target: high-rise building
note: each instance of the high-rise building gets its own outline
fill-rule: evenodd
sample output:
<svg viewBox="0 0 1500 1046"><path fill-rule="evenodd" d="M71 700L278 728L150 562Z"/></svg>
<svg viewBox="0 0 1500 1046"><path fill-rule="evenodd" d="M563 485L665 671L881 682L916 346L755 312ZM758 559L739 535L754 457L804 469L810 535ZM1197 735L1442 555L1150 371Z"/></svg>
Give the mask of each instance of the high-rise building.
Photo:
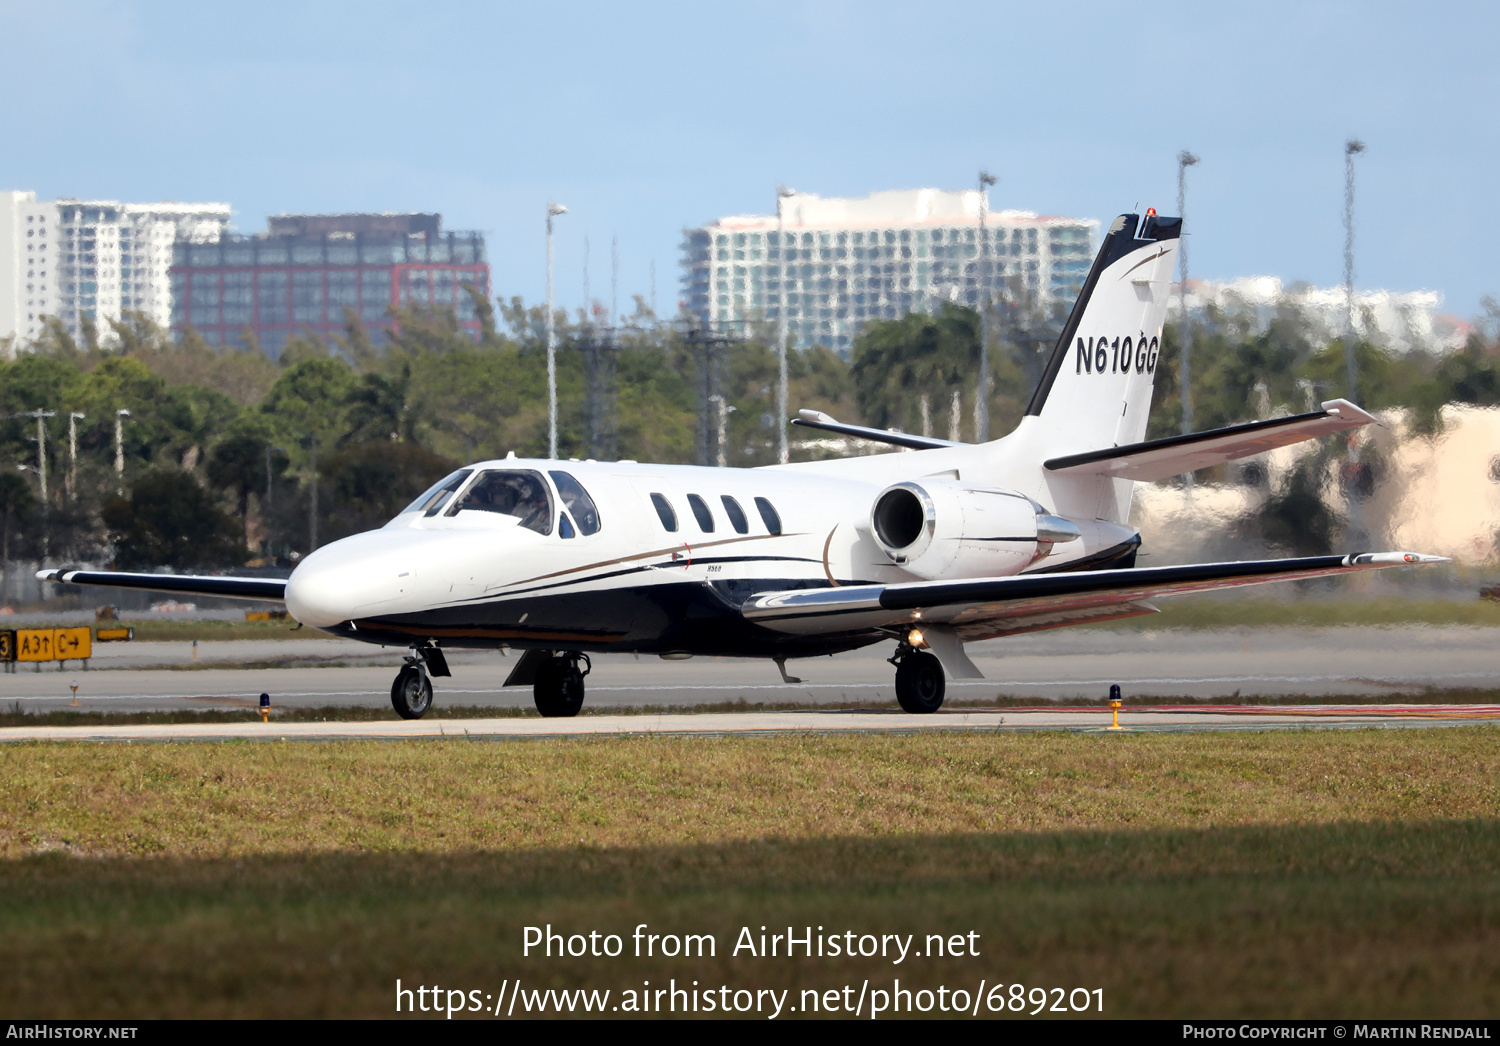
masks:
<svg viewBox="0 0 1500 1046"><path fill-rule="evenodd" d="M453 308L461 325L477 336L480 325L466 284L488 299L490 282L483 235L477 232L443 232L439 214L278 215L269 219L267 232L251 236L230 235L210 244L179 243L171 273L173 296L172 329L180 334L191 327L213 345L239 344L250 330L263 350L275 359L292 336L302 331L324 336L343 332L350 314L369 327L372 340L379 343L388 308L413 304Z"/></svg>
<svg viewBox="0 0 1500 1046"><path fill-rule="evenodd" d="M702 323L721 330L745 321L778 322L784 299L791 344L804 347L820 343L846 353L864 321L932 310L942 300L977 307L987 293L993 300L1025 294L1041 306L1072 299L1083 285L1092 256L1094 220L1039 216L1016 210L990 211L980 191L924 190L879 192L862 199L826 199L810 193L790 193L780 198L780 214L726 217L701 228L687 230L683 244L685 309Z"/></svg>
<svg viewBox="0 0 1500 1046"><path fill-rule="evenodd" d="M164 328L170 323L172 306L168 274L175 242L210 243L220 238L230 219L230 206L223 203L144 203L66 199L38 201L33 192L0 192L0 337L11 335L28 342L42 333L44 316L57 316L75 340L83 338L85 317L92 319L101 342L109 344L115 337L107 321L120 318L123 311L139 311Z"/></svg>

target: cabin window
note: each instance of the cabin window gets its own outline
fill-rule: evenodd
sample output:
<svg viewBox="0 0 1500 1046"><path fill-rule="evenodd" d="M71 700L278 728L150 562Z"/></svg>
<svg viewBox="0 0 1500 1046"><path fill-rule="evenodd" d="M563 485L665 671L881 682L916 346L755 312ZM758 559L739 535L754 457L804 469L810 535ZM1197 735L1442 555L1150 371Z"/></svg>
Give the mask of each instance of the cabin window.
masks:
<svg viewBox="0 0 1500 1046"><path fill-rule="evenodd" d="M565 512L559 512L559 536L564 539L569 539L575 536L574 529L567 513Z"/></svg>
<svg viewBox="0 0 1500 1046"><path fill-rule="evenodd" d="M422 494L403 510L403 514L424 511L430 516L436 514L453 494L472 473L472 469L461 469L442 479Z"/></svg>
<svg viewBox="0 0 1500 1046"><path fill-rule="evenodd" d="M707 504L702 497L696 494L688 494L687 499L690 507L702 532L707 533L713 533L715 528L713 516Z"/></svg>
<svg viewBox="0 0 1500 1046"><path fill-rule="evenodd" d="M493 470L482 473L447 513L451 516L463 511L489 512L516 517L521 526L541 534L550 534L552 527L552 503L546 484L540 473L528 470Z"/></svg>
<svg viewBox="0 0 1500 1046"><path fill-rule="evenodd" d="M780 535L782 531L782 524L779 516L773 505L766 499L762 497L755 497L754 502L769 533L773 535Z"/></svg>
<svg viewBox="0 0 1500 1046"><path fill-rule="evenodd" d="M579 482L569 473L562 471L552 471L548 473L555 483L563 505L577 523L578 532L586 536L597 533L600 528L599 516L594 502Z"/></svg>
<svg viewBox="0 0 1500 1046"><path fill-rule="evenodd" d="M735 532L741 534L748 534L748 521L740 505L734 498L727 495L722 495L721 500L727 515Z"/></svg>
<svg viewBox="0 0 1500 1046"><path fill-rule="evenodd" d="M672 532L677 532L677 520L675 512L665 497L659 493L651 493L650 498L665 530Z"/></svg>

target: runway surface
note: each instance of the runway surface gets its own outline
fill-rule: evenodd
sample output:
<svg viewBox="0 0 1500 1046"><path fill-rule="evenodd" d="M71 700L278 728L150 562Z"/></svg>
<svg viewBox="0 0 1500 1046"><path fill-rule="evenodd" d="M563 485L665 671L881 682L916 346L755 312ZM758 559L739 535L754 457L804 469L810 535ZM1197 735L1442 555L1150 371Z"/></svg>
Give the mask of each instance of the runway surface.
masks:
<svg viewBox="0 0 1500 1046"><path fill-rule="evenodd" d="M1500 688L1500 628L1450 627L1188 630L1060 630L969 645L968 652L987 678L948 683L950 701L988 701L1000 696L1050 701L1101 700L1114 682L1129 696L1260 699L1297 693L1334 701L1350 698L1394 700L1429 690ZM284 641L254 640L199 644L196 662L189 642L99 645L87 672L77 662L0 675L0 705L38 711L72 708L74 682L79 709L118 711L249 708L267 691L276 707L357 706L387 708L390 684L404 652L333 639L292 638ZM728 703L894 707L888 644L839 656L788 662L788 670L804 682L784 684L771 662L721 658L666 662L650 656L596 655L587 685L587 710L646 707L685 710ZM453 677L435 680L437 705L524 709L533 706L529 688L501 688L516 658L495 652L450 652Z"/></svg>
<svg viewBox="0 0 1500 1046"><path fill-rule="evenodd" d="M964 709L919 716L881 710L593 715L564 720L534 717L362 722L258 722L252 712L243 723L0 728L0 742L57 741L369 740L440 739L493 741L566 737L644 735L669 736L755 735L811 733L904 733L938 731L991 731L1061 730L1110 733L1112 717L1108 708L1070 709ZM1127 708L1120 712L1120 732L1164 732L1325 728L1453 726L1500 721L1500 706L1327 706L1288 708L1247 706Z"/></svg>

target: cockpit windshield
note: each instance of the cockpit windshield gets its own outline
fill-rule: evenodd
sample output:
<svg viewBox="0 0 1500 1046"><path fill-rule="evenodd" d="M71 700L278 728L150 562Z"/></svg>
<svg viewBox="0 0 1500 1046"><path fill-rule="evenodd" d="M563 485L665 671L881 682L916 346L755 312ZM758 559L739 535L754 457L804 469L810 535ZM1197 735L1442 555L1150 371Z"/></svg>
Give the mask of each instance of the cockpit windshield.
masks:
<svg viewBox="0 0 1500 1046"><path fill-rule="evenodd" d="M472 473L472 469L460 469L439 481L422 494L403 510L402 514L425 511L429 516L436 514L453 494Z"/></svg>
<svg viewBox="0 0 1500 1046"><path fill-rule="evenodd" d="M449 516L465 511L484 511L517 517L520 525L541 534L550 534L552 527L552 503L546 483L540 473L527 470L491 470L482 473L447 512Z"/></svg>

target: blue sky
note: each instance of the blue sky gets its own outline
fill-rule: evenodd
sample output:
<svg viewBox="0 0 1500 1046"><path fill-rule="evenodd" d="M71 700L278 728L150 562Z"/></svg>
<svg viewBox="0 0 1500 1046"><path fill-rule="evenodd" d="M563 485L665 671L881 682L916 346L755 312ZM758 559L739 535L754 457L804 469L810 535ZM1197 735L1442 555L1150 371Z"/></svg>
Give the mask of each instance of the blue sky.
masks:
<svg viewBox="0 0 1500 1046"><path fill-rule="evenodd" d="M0 185L52 196L230 201L240 231L260 230L268 213L370 210L441 211L447 227L487 232L496 293L539 300L545 292L543 213L550 198L571 208L558 224L558 302L582 305L584 234L591 238L593 296L609 297L609 239L619 236L622 305L647 289L654 259L661 312L676 304L680 229L726 214L772 210L778 183L825 195L862 195L879 189L971 186L981 166L1000 176L993 205L1105 220L1136 205L1175 210L1175 153L1187 147L1203 158L1190 173L1188 212L1193 275L1220 279L1261 273L1333 286L1342 279L1342 141L1353 134L1369 143L1358 163L1357 286L1443 291L1446 311L1469 317L1500 284L1491 238L1500 216L1496 195L1500 6L1473 3L1010 4L953 2L581 3L128 3L0 1L0 61L7 70Z"/></svg>

